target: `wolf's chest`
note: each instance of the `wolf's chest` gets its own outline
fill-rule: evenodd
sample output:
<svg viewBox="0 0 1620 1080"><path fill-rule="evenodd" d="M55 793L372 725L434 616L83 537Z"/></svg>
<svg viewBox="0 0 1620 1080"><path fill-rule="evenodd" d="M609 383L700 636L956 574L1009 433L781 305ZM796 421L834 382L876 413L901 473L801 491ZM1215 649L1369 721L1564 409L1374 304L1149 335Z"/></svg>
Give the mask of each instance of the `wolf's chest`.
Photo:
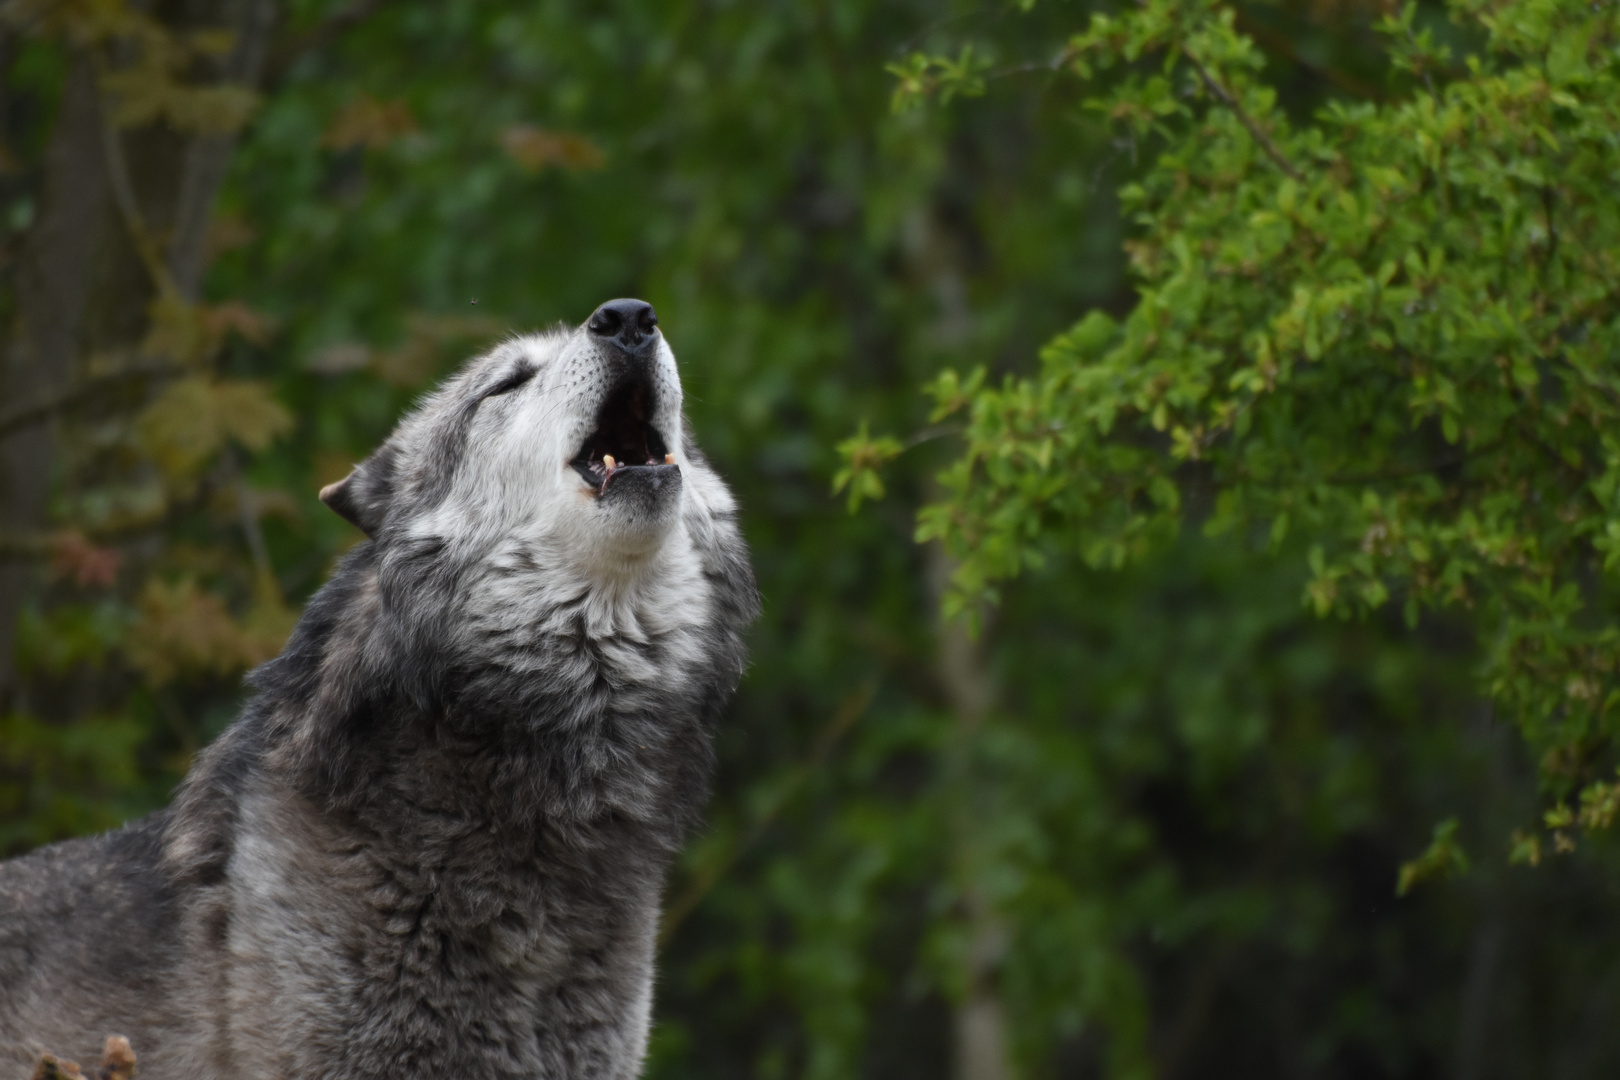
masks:
<svg viewBox="0 0 1620 1080"><path fill-rule="evenodd" d="M529 1062L512 1075L533 1075L537 1033L578 1022L573 1012L622 1014L648 996L659 872L631 837L622 851L553 851L543 842L524 854L500 846L497 834L452 828L446 821L414 851L396 840L369 843L297 817L292 806L251 806L261 827L244 830L227 874L232 910L227 950L229 1014L276 1018L234 1036L240 1050L282 1057L291 1074L308 1074L308 1062L284 1060L291 1048L344 1043L346 1056L371 1039L376 1053L398 1054L405 1047L418 1059L439 1061L446 1075L487 1074L491 1063Z"/></svg>

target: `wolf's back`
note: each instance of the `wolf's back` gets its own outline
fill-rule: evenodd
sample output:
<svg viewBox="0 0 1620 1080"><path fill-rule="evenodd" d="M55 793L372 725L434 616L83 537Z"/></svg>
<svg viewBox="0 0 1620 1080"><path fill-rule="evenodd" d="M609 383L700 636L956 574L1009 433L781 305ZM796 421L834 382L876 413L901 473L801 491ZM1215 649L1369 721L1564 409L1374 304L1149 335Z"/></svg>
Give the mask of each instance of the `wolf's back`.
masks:
<svg viewBox="0 0 1620 1080"><path fill-rule="evenodd" d="M85 1062L97 1060L105 1034L128 1034L138 1048L149 1031L170 1027L171 980L179 947L178 898L158 868L159 842L165 811L113 833L54 844L0 865L0 1074L24 1078L42 1050Z"/></svg>

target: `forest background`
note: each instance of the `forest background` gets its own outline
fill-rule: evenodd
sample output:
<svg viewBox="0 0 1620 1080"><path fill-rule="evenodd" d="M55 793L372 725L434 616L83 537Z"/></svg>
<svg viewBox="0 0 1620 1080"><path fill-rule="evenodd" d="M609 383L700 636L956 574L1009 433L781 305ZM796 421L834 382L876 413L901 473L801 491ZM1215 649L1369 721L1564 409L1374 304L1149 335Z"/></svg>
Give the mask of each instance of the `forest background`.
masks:
<svg viewBox="0 0 1620 1080"><path fill-rule="evenodd" d="M313 497L368 451L433 379L502 333L581 318L613 295L649 299L678 353L698 439L739 493L766 603L748 675L721 733L716 798L670 884L649 1077L1595 1077L1620 1068L1611 725L1614 452L1598 421L1614 398L1615 222L1586 180L1615 176L1614 5L1514 2L1391 10L1369 0L1210 4L663 3L11 0L0 24L0 312L8 322L0 397L0 854L115 825L163 805L193 753L234 715L245 668L272 654L337 555L360 538ZM1505 154L1500 191L1530 191L1525 248L1494 251L1507 281L1531 281L1525 325L1573 297L1542 352L1501 361L1502 422L1475 384L1411 364L1344 285L1301 292L1310 260L1383 229L1350 186L1360 150L1321 134L1323 109L1415 152L1527 115L1480 91L1493 54L1551 111ZM1409 292L1405 315L1469 303L1456 252L1497 224L1460 182L1438 186L1427 243L1364 276ZM1492 549L1507 583L1438 566L1479 463L1501 467L1529 531ZM1375 477L1328 470L1309 484L1237 447L1281 445L1274 399L1336 447L1384 449ZM1384 426L1333 428L1367 389L1396 368L1418 388ZM1323 425L1288 386L1292 348L1302 382L1339 369ZM1501 448L1547 446L1570 511ZM1264 197L1229 223L1199 198ZM1499 340L1464 321L1434 328L1441 342ZM1547 403L1564 411L1520 437L1510 419ZM1066 412L1116 395L1120 426ZM1586 154L1535 169L1537 146ZM1560 244L1552 207L1580 210ZM1531 640L1539 668L1500 643ZM1259 254L1217 244L1252 232Z"/></svg>

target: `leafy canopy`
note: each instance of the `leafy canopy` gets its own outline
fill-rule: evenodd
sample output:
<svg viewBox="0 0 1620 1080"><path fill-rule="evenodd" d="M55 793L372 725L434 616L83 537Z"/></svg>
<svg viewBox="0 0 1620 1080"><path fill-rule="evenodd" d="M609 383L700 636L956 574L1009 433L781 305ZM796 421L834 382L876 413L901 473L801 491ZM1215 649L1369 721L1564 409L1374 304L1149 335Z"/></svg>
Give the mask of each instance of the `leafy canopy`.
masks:
<svg viewBox="0 0 1620 1080"><path fill-rule="evenodd" d="M1452 0L1451 17L1483 45L1458 62L1416 26L1413 6L1381 24L1404 95L1384 103L1332 103L1302 124L1282 113L1254 46L1212 0L1151 0L1120 15L1098 14L1062 55L1070 70L1102 85L1091 102L1136 141L1163 148L1143 176L1120 193L1140 237L1126 246L1140 284L1137 304L1122 320L1094 311L1045 347L1037 376L1005 379L947 371L930 385L936 420L963 417L965 448L941 476L946 494L921 511L918 539L942 539L960 561L951 605L960 612L1056 550L1117 567L1173 534L1189 514L1188 491L1214 491L1205 530L1255 534L1277 551L1292 532L1309 538L1307 602L1320 614L1359 615L1397 602L1412 625L1428 610L1460 614L1481 638L1487 691L1543 756L1543 777L1559 806L1546 817L1555 846L1571 846L1570 828L1608 826L1620 798L1598 769L1620 713L1620 635L1613 622L1620 540L1620 220L1613 179L1620 174L1620 46L1615 7L1572 0ZM844 447L853 494L874 491L859 473L885 452L858 438ZM1542 839L1521 834L1515 856L1538 861Z"/></svg>

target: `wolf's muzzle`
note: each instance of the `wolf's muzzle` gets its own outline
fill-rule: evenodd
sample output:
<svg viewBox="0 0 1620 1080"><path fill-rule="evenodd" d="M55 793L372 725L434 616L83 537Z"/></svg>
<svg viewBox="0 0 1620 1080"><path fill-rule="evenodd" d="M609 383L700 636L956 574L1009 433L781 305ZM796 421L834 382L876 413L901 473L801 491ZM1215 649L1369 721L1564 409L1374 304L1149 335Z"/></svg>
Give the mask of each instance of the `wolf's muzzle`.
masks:
<svg viewBox="0 0 1620 1080"><path fill-rule="evenodd" d="M570 463L581 478L601 495L607 493L609 480L631 472L644 473L676 467L665 437L651 421L657 413L656 386L648 371L645 359L625 353L629 361L627 365L609 365L610 377L617 382L598 410L595 429L587 436Z"/></svg>

